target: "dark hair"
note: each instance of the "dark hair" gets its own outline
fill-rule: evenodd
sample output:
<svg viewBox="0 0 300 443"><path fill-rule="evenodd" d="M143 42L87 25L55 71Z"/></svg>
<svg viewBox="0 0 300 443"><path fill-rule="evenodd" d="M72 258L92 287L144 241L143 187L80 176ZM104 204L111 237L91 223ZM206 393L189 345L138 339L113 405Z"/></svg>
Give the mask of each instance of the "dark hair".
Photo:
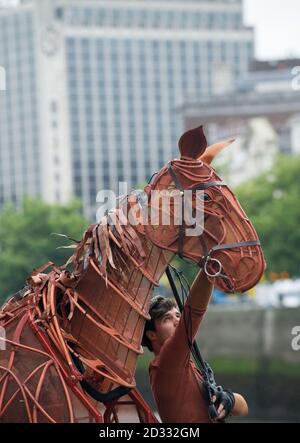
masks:
<svg viewBox="0 0 300 443"><path fill-rule="evenodd" d="M158 295L152 298L150 302L149 313L151 318L148 320L146 320L143 336L142 345L148 348L153 353L153 348L150 340L145 333L148 331L155 331L155 320L158 320L165 314L173 308L178 308L177 304L174 298L169 298Z"/></svg>

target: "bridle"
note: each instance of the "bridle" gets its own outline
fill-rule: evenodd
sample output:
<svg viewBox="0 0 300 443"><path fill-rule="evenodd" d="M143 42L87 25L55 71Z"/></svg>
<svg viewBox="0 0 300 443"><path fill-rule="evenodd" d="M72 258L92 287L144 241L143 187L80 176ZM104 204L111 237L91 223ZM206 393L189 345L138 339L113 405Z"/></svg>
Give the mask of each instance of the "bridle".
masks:
<svg viewBox="0 0 300 443"><path fill-rule="evenodd" d="M257 240L239 242L220 244L209 249L201 233L198 237L203 248L204 254L199 261L199 265L203 266L204 271L208 277L214 278L219 276L228 279L227 275L222 274L223 267L221 262L217 259L210 256L216 251L253 246L259 246L261 241ZM179 257L183 259L183 252L185 232L184 215L184 207L183 200L185 191L181 184L171 163L168 163L168 170L173 180L176 187L180 192L181 198L182 218L179 227L178 252ZM192 191L203 190L218 186L226 186L226 182L222 181L210 181L197 184L187 189ZM214 275L208 272L208 265L211 261L218 265L218 269Z"/></svg>

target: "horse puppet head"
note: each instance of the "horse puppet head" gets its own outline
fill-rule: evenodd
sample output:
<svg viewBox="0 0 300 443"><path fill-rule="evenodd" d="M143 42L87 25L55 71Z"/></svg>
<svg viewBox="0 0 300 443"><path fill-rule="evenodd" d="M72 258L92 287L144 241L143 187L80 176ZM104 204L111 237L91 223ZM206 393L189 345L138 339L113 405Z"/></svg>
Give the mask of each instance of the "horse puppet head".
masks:
<svg viewBox="0 0 300 443"><path fill-rule="evenodd" d="M179 141L179 147L181 158L172 160L157 173L153 177L144 189L148 198L147 215L143 225L140 229L155 245L173 252L184 258L189 259L203 267L210 281L223 292L243 292L251 288L260 280L265 268L265 263L261 246L255 230L234 194L226 184L217 174L210 164L214 157L225 147L230 144L233 140L216 144L208 147L202 126L183 133Z"/></svg>

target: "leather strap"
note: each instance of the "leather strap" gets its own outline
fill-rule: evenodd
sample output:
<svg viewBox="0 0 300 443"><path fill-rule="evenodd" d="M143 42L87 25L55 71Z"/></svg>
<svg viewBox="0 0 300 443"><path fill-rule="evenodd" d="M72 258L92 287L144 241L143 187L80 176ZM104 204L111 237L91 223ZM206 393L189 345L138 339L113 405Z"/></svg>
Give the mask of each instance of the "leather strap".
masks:
<svg viewBox="0 0 300 443"><path fill-rule="evenodd" d="M181 198L182 218L181 223L179 226L178 253L179 257L183 259L184 239L184 230L185 226L184 219L184 204L183 200L184 194L184 190L173 168L171 163L168 163L168 170L174 182L176 187L181 193ZM212 253L219 250L226 250L230 249L246 247L255 246L260 246L260 240L247 241L224 244L222 244L215 246L208 251L208 249L202 234L198 237L202 245L204 251L204 255L202 258L205 262L209 258ZM199 190L203 190L207 189L211 187L222 186L226 186L226 183L223 181L210 181L206 182L197 184L192 187L186 189L194 191Z"/></svg>

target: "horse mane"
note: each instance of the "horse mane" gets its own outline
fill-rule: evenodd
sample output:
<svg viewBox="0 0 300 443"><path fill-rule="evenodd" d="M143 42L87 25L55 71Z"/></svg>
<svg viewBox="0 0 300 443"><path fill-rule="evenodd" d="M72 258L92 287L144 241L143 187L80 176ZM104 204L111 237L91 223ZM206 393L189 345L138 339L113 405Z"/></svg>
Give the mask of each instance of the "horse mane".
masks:
<svg viewBox="0 0 300 443"><path fill-rule="evenodd" d="M143 236L141 234L141 230L137 230L129 221L125 214L125 209L128 209L128 198L135 196L132 194L122 201L119 206L111 210L101 218L99 222L90 226L84 233L82 239L77 245L74 253L67 262L66 266L72 263L76 276L86 269L88 260L92 257L96 263L102 276L107 280L107 273L111 270L116 270L128 267L128 259L136 268L142 268L145 263L146 255Z"/></svg>
<svg viewBox="0 0 300 443"><path fill-rule="evenodd" d="M131 260L137 268L142 267L145 261L146 255L142 237L147 233L138 222L132 225L125 214L131 205L127 202L131 199L134 204L138 204L135 192L120 201L119 206L110 211L97 223L92 225L85 231L81 240L78 244L74 253L67 262L66 265L72 264L76 273L79 274L85 269L85 264L89 257L94 257L100 271L106 279L108 268L117 269L126 265L126 260ZM207 165L200 160L182 157L181 159L175 159L170 162L175 170L180 176L185 185L195 183L209 181L215 172L213 168ZM169 175L166 181L161 179L168 171L168 165L167 165L154 175L154 182L145 186L144 191L149 198L149 204L151 204L151 197L149 191L156 188L161 180L160 189L168 188L166 189L174 188L174 183ZM164 249L163 243L159 243L159 247ZM141 211L148 209L140 207Z"/></svg>

